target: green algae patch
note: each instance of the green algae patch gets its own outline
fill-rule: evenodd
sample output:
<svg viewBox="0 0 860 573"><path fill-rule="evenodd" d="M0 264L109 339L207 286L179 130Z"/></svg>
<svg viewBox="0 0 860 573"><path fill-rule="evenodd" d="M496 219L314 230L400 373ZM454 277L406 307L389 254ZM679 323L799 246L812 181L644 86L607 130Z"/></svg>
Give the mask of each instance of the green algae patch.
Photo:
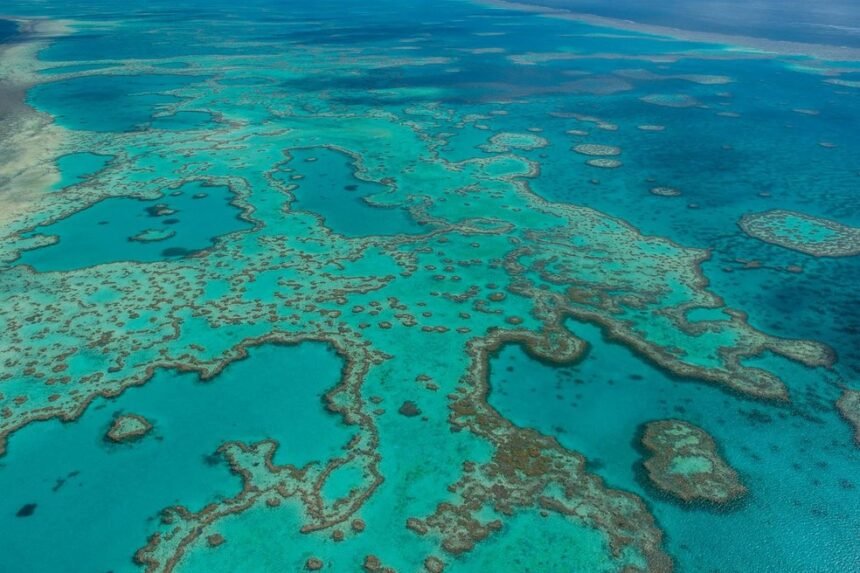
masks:
<svg viewBox="0 0 860 573"><path fill-rule="evenodd" d="M739 222L740 228L748 235L759 240L816 257L846 257L860 254L860 228L851 227L834 221L798 212L783 210L774 210L765 212L746 215Z"/></svg>
<svg viewBox="0 0 860 573"><path fill-rule="evenodd" d="M737 473L722 458L713 439L701 428L680 420L663 420L646 423L640 443L652 454L644 463L650 482L660 490L684 502L707 502L717 504L724 504L742 497L747 492Z"/></svg>

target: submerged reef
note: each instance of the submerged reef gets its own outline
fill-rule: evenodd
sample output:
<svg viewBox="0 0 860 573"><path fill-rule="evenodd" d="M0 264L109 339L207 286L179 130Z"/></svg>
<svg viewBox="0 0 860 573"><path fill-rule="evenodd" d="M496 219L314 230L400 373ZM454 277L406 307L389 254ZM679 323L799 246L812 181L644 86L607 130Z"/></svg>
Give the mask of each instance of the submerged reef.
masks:
<svg viewBox="0 0 860 573"><path fill-rule="evenodd" d="M149 228L151 229L146 229L128 239L132 241L145 242L156 242L166 240L172 238L177 233L171 229L159 229Z"/></svg>
<svg viewBox="0 0 860 573"><path fill-rule="evenodd" d="M857 446L860 447L860 391L854 390L846 389L840 398L837 402L837 408L842 417L854 428L854 440Z"/></svg>
<svg viewBox="0 0 860 573"><path fill-rule="evenodd" d="M640 443L652 454L644 463L650 481L659 489L685 502L708 502L720 505L739 498L747 492L736 471L729 466L718 452L716 443L704 430L682 420L661 420L645 424Z"/></svg>
<svg viewBox="0 0 860 573"><path fill-rule="evenodd" d="M649 191L654 195L666 197L674 197L679 196L682 194L680 190L670 187L659 187L654 187Z"/></svg>
<svg viewBox="0 0 860 573"><path fill-rule="evenodd" d="M580 144L573 148L574 151L581 154L591 156L616 156L621 154L621 150L619 147L599 144Z"/></svg>
<svg viewBox="0 0 860 573"><path fill-rule="evenodd" d="M739 222L740 228L750 236L766 242L816 257L846 257L860 254L860 229L844 225L834 221L798 212L782 210L774 210L765 212L746 215Z"/></svg>

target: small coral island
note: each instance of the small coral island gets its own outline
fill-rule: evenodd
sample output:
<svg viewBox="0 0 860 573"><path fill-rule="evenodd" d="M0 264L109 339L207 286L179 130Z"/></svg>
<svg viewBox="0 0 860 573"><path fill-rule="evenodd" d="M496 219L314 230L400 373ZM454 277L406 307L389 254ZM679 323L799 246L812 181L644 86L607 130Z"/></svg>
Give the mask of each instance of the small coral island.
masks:
<svg viewBox="0 0 860 573"><path fill-rule="evenodd" d="M747 489L741 484L738 474L719 455L715 441L702 429L681 420L661 420L645 424L641 443L652 455L644 463L650 481L659 489L685 502L706 502L723 504L742 497Z"/></svg>
<svg viewBox="0 0 860 573"><path fill-rule="evenodd" d="M152 429L152 424L145 418L137 414L123 414L116 417L106 435L106 439L115 443L126 443L140 439Z"/></svg>

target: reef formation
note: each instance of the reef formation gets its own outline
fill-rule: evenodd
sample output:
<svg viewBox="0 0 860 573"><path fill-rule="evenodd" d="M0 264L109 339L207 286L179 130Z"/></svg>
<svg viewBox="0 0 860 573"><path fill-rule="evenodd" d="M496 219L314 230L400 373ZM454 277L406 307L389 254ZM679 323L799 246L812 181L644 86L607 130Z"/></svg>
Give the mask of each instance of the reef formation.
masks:
<svg viewBox="0 0 860 573"><path fill-rule="evenodd" d="M731 468L720 455L715 442L704 430L681 420L661 420L646 424L642 434L641 443L651 454L643 463L651 482L658 488L684 502L707 502L715 504L724 504L742 497L747 492L736 471Z"/></svg>
<svg viewBox="0 0 860 573"><path fill-rule="evenodd" d="M241 52L271 45L253 35L214 53L171 53L150 57L38 59L52 40L101 29L97 23L34 21L29 41L4 48L0 69L19 95L32 94L13 117L3 119L3 135L17 153L0 161L10 207L0 218L0 455L12 457L17 436L55 422L78 423L100 404L134 391L166 371L194 374L202 384L217 384L226 370L265 345L325 344L342 363L339 382L321 396L320 409L349 436L331 456L302 462L278 439L227 438L206 460L235 479L233 492L151 509L158 517L133 552L135 565L148 573L205 570L213 563L242 563L243 552L270 539L279 547L266 555L288 570L482 570L473 560L508 537L518 521L534 519L563 541L589 547L592 570L668 572L675 566L664 531L644 495L615 487L581 456L554 437L514 423L489 405L491 361L506 345L518 345L541 363L567 368L587 359L588 345L576 332L587 324L669 376L718 388L733 399L755 400L789 410L797 393L782 369L826 372L837 364L834 350L819 341L769 334L715 293L703 270L712 254L642 230L619 216L540 193L554 148L576 159L574 169L620 177L636 152L615 142L624 129L646 139L664 136L665 125L572 111L559 104L536 118L519 110L529 96L627 93L635 82L680 81L702 90L734 81L724 75L627 73L592 73L559 87L509 86L469 79L455 90L444 83L365 88L388 74L456 73L460 49L428 54L406 41L357 49L334 40L278 43L273 51ZM641 442L653 455L644 463L656 487L684 501L726 504L746 492L706 432L678 419L648 423ZM118 241L107 235L110 219L89 221L85 229L96 249L67 249L75 229L63 224L124 198L138 203L145 226ZM578 60L572 52L516 53L491 47L469 54L504 58L506 65L537 68ZM121 112L109 113L101 103L62 114L67 104L105 86L130 85ZM745 232L787 247L784 211L742 221ZM92 151L110 159L67 186L55 158ZM141 414L120 414L105 436L115 443L139 439L153 428ZM693 95L644 96L640 100L679 113L702 111ZM840 238L818 241L817 252L844 252L856 239L849 228L814 220ZM267 384L301 383L299 370L265 374ZM856 399L848 392L836 407L856 427ZM594 61L623 63L634 56L598 54ZM178 242L191 227L200 230L200 243ZM677 196L675 188L651 187L653 195ZM132 451L158 441L150 438L120 451ZM269 534L249 545L248 530Z"/></svg>
<svg viewBox="0 0 860 573"><path fill-rule="evenodd" d="M108 440L118 443L130 442L141 438L147 434L152 428L152 424L144 417L136 414L125 414L117 416L105 436Z"/></svg>

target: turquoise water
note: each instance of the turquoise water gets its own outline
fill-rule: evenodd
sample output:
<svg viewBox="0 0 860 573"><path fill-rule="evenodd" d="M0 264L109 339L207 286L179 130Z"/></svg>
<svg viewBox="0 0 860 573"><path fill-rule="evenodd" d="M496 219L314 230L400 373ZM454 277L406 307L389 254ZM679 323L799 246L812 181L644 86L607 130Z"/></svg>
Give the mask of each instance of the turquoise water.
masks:
<svg viewBox="0 0 860 573"><path fill-rule="evenodd" d="M248 358L229 367L215 381L200 381L196 375L162 371L143 387L134 388L113 399L97 399L76 423L42 422L14 437L0 467L0 484L10 495L4 496L0 512L4 534L4 571L134 571L130 556L144 543L162 508L180 502L197 511L209 503L234 495L243 486L216 451L224 441L241 440L250 443L269 438L281 443L274 461L300 466L332 456L350 440L350 430L334 415L326 414L319 406L323 394L338 383L341 363L325 345L307 344L289 347L271 345L252 349ZM136 443L109 444L103 436L118 413L134 413L146 417L154 428ZM30 517L16 517L16 513L28 503L37 506Z"/></svg>
<svg viewBox="0 0 860 573"><path fill-rule="evenodd" d="M855 508L860 504L855 472L860 456L844 423L833 413L820 411L819 404L839 393L828 387L809 389L795 410L738 399L719 390L668 376L619 345L607 342L595 326L571 325L593 347L582 364L560 369L540 364L514 346L506 347L493 362L491 404L512 421L557 437L565 446L583 453L597 473L614 485L640 494L648 499L657 519L671 534L669 546L690 571L705 570L714 562L705 538L729 544L731 539L744 538L720 559L720 571L765 571L776 561L787 571L850 571L855 561L853 541L860 526ZM716 438L726 459L740 474L743 482L754 492L750 499L728 511L697 511L673 501L649 486L642 467L643 452L633 438L644 422L669 418L679 418L700 426ZM809 532L814 530L820 542L811 545L807 542ZM805 417L816 420L812 426L800 422Z"/></svg>
<svg viewBox="0 0 860 573"><path fill-rule="evenodd" d="M296 199L292 205L292 209L310 212L322 216L324 225L336 233L351 236L410 234L420 233L422 229L409 215L407 211L397 206L385 207L386 188L378 183L364 181L354 176L355 166L349 158L341 153L324 148L289 150L290 160L276 177L285 185L294 186L292 193ZM377 204L367 203L368 198Z"/></svg>
<svg viewBox="0 0 860 573"><path fill-rule="evenodd" d="M102 0L76 3L12 0L4 14L74 20L68 33L34 43L13 62L27 104L44 115L0 125L24 152L0 161L0 190L10 192L0 230L0 377L0 571L36 573L60 571L301 571L315 558L329 571L358 571L370 554L397 571L432 571L436 558L451 572L679 571L843 573L860 564L860 447L835 404L845 390L860 390L860 324L856 296L860 257L816 257L750 237L737 224L746 215L780 209L833 221L859 234L860 62L771 54L527 14L465 1L364 2L133 2L120 10ZM648 480L640 438L644 423L682 419L709 434L748 492L725 506L682 502ZM775 21L738 22L731 13L710 21L706 30L827 43L851 32L789 26L795 4L783 5ZM703 30L701 16L636 2L599 7L608 15ZM103 438L117 414L142 414L154 428L135 443L111 444ZM598 168L573 149L584 144L618 147L615 168ZM858 10L833 2L847 29ZM823 232L805 237L812 250L835 238ZM572 359L566 331L588 350ZM503 334L534 345L502 344ZM161 511L181 505L166 523Z"/></svg>
<svg viewBox="0 0 860 573"><path fill-rule="evenodd" d="M25 252L19 263L31 265L38 271L52 271L76 269L119 261L151 262L189 256L212 246L218 238L229 233L249 228L250 224L239 218L241 211L230 203L234 198L228 187L210 187L195 183L189 183L174 191L168 191L159 199L143 200L122 197L105 199L86 209L45 227L36 228L33 232L58 237L58 243ZM158 232L156 240L146 240L140 235L149 229Z"/></svg>
<svg viewBox="0 0 860 573"><path fill-rule="evenodd" d="M58 158L57 163L57 167L61 174L61 179L55 186L56 189L61 190L65 188L82 182L101 171L111 160L113 156L102 155L94 153L84 152L65 155Z"/></svg>

